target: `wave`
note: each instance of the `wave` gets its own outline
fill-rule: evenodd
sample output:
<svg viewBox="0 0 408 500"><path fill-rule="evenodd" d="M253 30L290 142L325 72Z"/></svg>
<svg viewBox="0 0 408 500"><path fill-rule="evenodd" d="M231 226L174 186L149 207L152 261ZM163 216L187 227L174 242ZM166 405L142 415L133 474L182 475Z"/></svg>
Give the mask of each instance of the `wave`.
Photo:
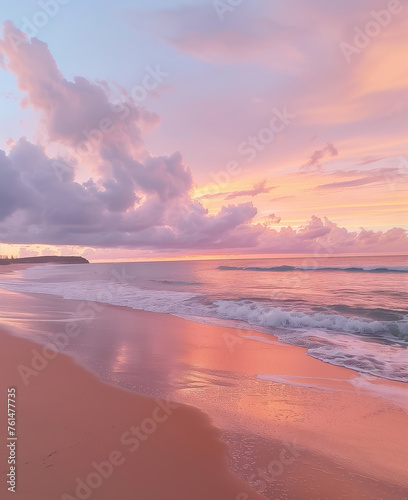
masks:
<svg viewBox="0 0 408 500"><path fill-rule="evenodd" d="M200 322L217 321L217 324L229 326L243 330L254 330L275 335L283 342L306 347L309 355L329 363L336 364L381 377L408 382L408 349L404 349L408 344L408 315L402 321L382 321L330 312L299 311L265 302L248 299L216 299L208 295L183 291L155 290L101 281L93 281L46 283L37 281L33 282L18 279L1 281L0 286L9 290L18 292L52 294L68 299L92 301L153 312L166 313ZM401 361L397 363L397 356L401 356ZM358 353L355 343L358 339ZM370 350L375 351L375 358Z"/></svg>
<svg viewBox="0 0 408 500"><path fill-rule="evenodd" d="M282 307L275 307L268 304L255 302L251 300L216 300L213 304L214 313L218 317L243 321L253 325L271 328L307 329L316 328L339 332L376 336L403 342L408 340L408 321L373 321L358 317L346 316L339 314L305 312L289 310Z"/></svg>
<svg viewBox="0 0 408 500"><path fill-rule="evenodd" d="M334 272L368 273L408 273L408 266L380 267L376 266L358 267L354 266L350 267L341 267L335 266L331 267L315 266L295 266L281 265L283 266L253 267L218 266L217 269L223 271L241 271L264 272L280 272L303 271Z"/></svg>
<svg viewBox="0 0 408 500"><path fill-rule="evenodd" d="M141 288L135 286L116 283L107 284L103 286L104 281L82 281L58 283L46 283L15 280L0 282L0 286L13 291L21 292L51 294L60 296L67 299L86 300L106 303L154 312L209 317L221 319L242 321L251 325L269 328L283 328L298 329L319 328L332 331L348 333L372 335L397 340L408 340L408 317L405 313L401 321L384 321L342 314L328 311L320 312L294 310L266 302L249 299L216 299L204 294L181 291L160 290ZM344 310L348 310L347 306L343 306Z"/></svg>

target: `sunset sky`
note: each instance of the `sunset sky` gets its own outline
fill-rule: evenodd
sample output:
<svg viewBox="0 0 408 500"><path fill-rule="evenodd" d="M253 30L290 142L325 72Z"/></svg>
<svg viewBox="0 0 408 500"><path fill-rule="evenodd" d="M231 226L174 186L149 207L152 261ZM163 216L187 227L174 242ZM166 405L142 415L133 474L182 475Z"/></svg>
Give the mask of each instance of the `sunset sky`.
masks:
<svg viewBox="0 0 408 500"><path fill-rule="evenodd" d="M127 1L21 0L2 5L0 51L0 254L25 256L47 254L82 254L92 260L203 255L266 255L272 253L319 253L322 247L331 253L407 253L408 120L408 5L406 1L352 0L306 0Z"/></svg>

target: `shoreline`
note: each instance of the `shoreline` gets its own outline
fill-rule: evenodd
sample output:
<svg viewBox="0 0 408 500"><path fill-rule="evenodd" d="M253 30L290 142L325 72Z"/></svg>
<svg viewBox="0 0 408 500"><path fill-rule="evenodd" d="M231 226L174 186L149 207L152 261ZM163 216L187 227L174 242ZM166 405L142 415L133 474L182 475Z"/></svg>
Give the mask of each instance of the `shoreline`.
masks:
<svg viewBox="0 0 408 500"><path fill-rule="evenodd" d="M46 375L26 386L17 379L11 380L10 373L17 363L27 360L37 344L26 339L22 339L0 330L0 339L3 346L1 358L1 392L6 395L6 385L16 388L17 436L17 466L16 477L18 498L33 500L63 498L87 498L96 490L98 499L109 499L120 494L122 499L133 498L141 489L153 498L162 499L172 490L175 498L196 498L237 499L241 493L262 500L250 488L228 471L225 446L219 441L218 432L211 425L207 416L197 409L166 400L154 400L104 383L69 357L59 352L58 363L49 363ZM180 466L184 468L184 483L176 480ZM196 453L196 446L200 447L201 453Z"/></svg>
<svg viewBox="0 0 408 500"><path fill-rule="evenodd" d="M397 429L403 432L408 416L390 403L372 397L359 390L348 393L349 381L357 375L350 369L328 364L305 355L306 349L274 341L272 346L241 337L234 344L234 352L230 351L223 335L235 335L230 328L206 325L160 313L153 313L104 304L91 323L83 328L86 339L94 338L95 331L112 330L112 324L124 330L119 334L124 345L138 344L143 347L149 341L155 349L152 366L147 362L138 370L145 373L144 377L153 375L153 384L170 373L174 379L165 387L158 386L158 390L173 394L172 400L194 406L209 415L214 425L223 431L223 436L229 436L229 445L239 435L250 436L260 449L256 465L244 479L250 478L255 487L265 482L257 473L282 453L282 443L289 443L295 464L284 468L285 480L294 496L303 473L310 476L313 464L322 463L333 479L337 469L348 466L356 474L362 474L365 487L373 492L379 489L370 482L381 483L382 498L405 498L387 495L388 490L408 488L408 478L402 466L393 471L387 470L375 472L381 462L385 464L393 459L403 464L408 454L398 447ZM28 309L53 311L58 310L61 322L61 311L72 312L79 301L37 294L19 294L15 292L3 292L2 296L32 303ZM375 453L368 453L365 459L360 455L370 440L376 437L375 413L389 414L380 427L388 434L388 450L383 449L376 442ZM337 413L324 401L328 398L343 405L344 432L319 420L333 418ZM123 367L115 372L114 386L126 387L124 380L130 380L126 361L122 361ZM278 376L285 375L295 381L306 382L308 388L287 384L288 380L275 381ZM239 406L239 422L231 422L231 407ZM167 372L156 373L157 361L168 363ZM46 320L55 334L58 320L52 315ZM337 473L345 489L350 475ZM360 490L358 497L353 492L348 498L372 498L364 495L365 490ZM255 375L271 375L275 380L257 380ZM392 432L386 428L387 420L398 426ZM324 476L315 473L314 484L324 481ZM270 445L269 450L261 450L263 444L257 437ZM373 415L366 426L362 415ZM234 471L246 465L244 459L241 464L235 464ZM136 334L131 324L137 320L138 326ZM268 340L274 337L251 332ZM274 432L268 432L268 423L275 426ZM335 449L342 441L346 442L342 449ZM164 344L163 352L157 351L159 344ZM271 414L271 401L277 407ZM160 327L167 330L167 334L156 330ZM129 339L124 334L127 328L131 334ZM100 340L104 344L110 332ZM260 401L252 395L254 391L258 393ZM316 443L316 437L320 435L322 443ZM237 398L234 391L241 391ZM220 400L226 406L220 408ZM75 358L75 353L66 351ZM94 303L99 309L102 304ZM317 421L321 427L316 429ZM274 370L267 369L272 365Z"/></svg>
<svg viewBox="0 0 408 500"><path fill-rule="evenodd" d="M283 309L273 306L270 311L257 308L256 301L250 307L246 304L241 310L218 314L218 307L225 308L225 304L218 305L215 295L202 309L199 301L194 302L191 308L187 301L176 298L173 305L171 291L166 288L173 281L163 281L167 286L162 290L148 288L148 296L144 297L143 289L136 287L136 296L127 295L127 290L122 288L132 276L125 276L125 266L120 273L115 269L111 269L110 280L105 289L98 289L90 280L91 288L83 290L72 287L69 279L66 287L55 287L51 280L50 287L43 286L40 278L39 291L35 285L37 273L33 272L34 281L27 287L22 288L21 293L57 297L84 302L94 301L104 306L108 304L127 307L137 311L144 311L166 313L192 322L241 330L241 336L246 332L253 333L252 338L264 342L263 334L267 334L269 343L276 336L278 342L307 348L307 356L315 357L326 363L348 368L360 374L391 381L408 383L407 360L404 339L408 333L406 329L406 322L402 321L401 331L396 317L376 319L376 309L367 308L367 313L355 318L346 311L343 315L326 309L335 310L336 306L323 306L324 312L317 312L312 308L306 312L293 308ZM76 269L70 268L80 282L83 270L78 274ZM233 299L231 308L240 307L240 300ZM91 275L98 274L102 271L94 269L90 271ZM390 310L389 314L401 313L396 305L397 310ZM395 362L392 369L388 365L392 358ZM14 266L15 271L25 268L21 266ZM199 289L194 289L194 293L200 295ZM272 321L267 318L271 311ZM193 312L198 302L198 311ZM210 311L213 306L217 312ZM162 297L157 291L163 292ZM180 282L185 285L193 284ZM18 285L15 290L20 291Z"/></svg>

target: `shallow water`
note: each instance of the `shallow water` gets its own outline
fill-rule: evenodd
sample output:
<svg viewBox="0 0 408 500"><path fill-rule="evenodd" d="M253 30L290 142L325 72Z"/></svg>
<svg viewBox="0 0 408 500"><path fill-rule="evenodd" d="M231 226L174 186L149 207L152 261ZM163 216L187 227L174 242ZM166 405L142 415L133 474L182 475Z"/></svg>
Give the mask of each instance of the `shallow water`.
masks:
<svg viewBox="0 0 408 500"><path fill-rule="evenodd" d="M155 312L163 312L204 322L251 329L276 335L284 342L307 347L309 355L330 363L351 368L359 372L400 381L408 382L408 271L407 258L399 256L353 257L290 258L132 263L112 263L81 265L52 265L31 267L14 275L12 279L0 279L0 287L16 291L57 295L68 299L91 300Z"/></svg>

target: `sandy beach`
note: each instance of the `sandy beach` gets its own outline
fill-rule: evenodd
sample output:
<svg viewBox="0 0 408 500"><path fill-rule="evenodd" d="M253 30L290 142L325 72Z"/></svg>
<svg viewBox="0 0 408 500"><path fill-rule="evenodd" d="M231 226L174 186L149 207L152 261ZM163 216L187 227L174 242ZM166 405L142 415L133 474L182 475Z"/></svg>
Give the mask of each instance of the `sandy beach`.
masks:
<svg viewBox="0 0 408 500"><path fill-rule="evenodd" d="M121 307L61 299L56 297L0 291L2 310L0 322L7 331L1 333L2 437L5 429L7 387L17 387L17 499L85 498L214 499L248 500L261 498L403 500L408 496L407 450L404 444L407 436L406 384L378 379L370 383L352 370L330 365L306 355L303 348L279 343L274 336L196 323L164 314L143 312ZM3 490L5 490L7 469L3 466ZM1 451L3 465L7 451L4 444ZM56 353L49 349L51 340Z"/></svg>
<svg viewBox="0 0 408 500"><path fill-rule="evenodd" d="M145 498L155 499L170 498L228 499L261 497L251 492L250 488L228 471L225 445L219 440L219 433L211 424L207 416L194 408L165 400L147 398L104 384L64 355L58 355L46 368L39 378L27 386L16 375L16 367L30 364L33 352L38 346L24 339L19 339L0 332L2 351L1 391L4 403L8 387L16 387L17 405L17 498L30 500L86 498L110 499ZM2 423L5 430L5 405L2 404ZM4 465L6 454L4 445L1 458ZM6 474L3 469L3 492Z"/></svg>
<svg viewBox="0 0 408 500"><path fill-rule="evenodd" d="M407 140L408 66L408 1L234 0L120 0L110 1L29 0L1 2L0 43L0 500L408 500L408 145Z"/></svg>

